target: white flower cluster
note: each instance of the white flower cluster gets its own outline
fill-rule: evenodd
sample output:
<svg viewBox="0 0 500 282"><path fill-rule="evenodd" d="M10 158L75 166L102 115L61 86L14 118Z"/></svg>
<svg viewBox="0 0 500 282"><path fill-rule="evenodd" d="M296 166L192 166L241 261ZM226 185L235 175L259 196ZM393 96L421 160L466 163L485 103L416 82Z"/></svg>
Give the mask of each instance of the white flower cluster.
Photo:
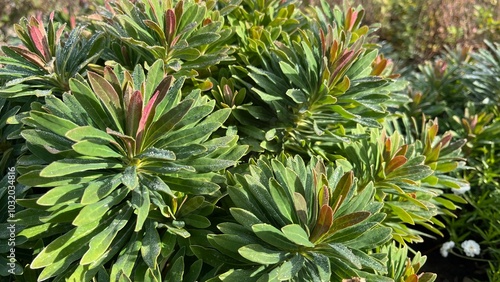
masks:
<svg viewBox="0 0 500 282"><path fill-rule="evenodd" d="M465 254L470 257L473 257L480 254L480 245L476 242L473 240L464 240L466 241L462 242L461 246ZM451 241L448 241L443 244L440 249L440 252L443 257L447 257L449 253L450 250L455 247L455 242Z"/></svg>
<svg viewBox="0 0 500 282"><path fill-rule="evenodd" d="M466 255L470 257L473 257L480 254L480 247L478 243L473 240L467 240L463 242L462 242L461 246Z"/></svg>
<svg viewBox="0 0 500 282"><path fill-rule="evenodd" d="M443 257L447 257L450 249L452 249L455 245L456 244L452 241L450 241L445 243L444 243L440 249L440 252Z"/></svg>

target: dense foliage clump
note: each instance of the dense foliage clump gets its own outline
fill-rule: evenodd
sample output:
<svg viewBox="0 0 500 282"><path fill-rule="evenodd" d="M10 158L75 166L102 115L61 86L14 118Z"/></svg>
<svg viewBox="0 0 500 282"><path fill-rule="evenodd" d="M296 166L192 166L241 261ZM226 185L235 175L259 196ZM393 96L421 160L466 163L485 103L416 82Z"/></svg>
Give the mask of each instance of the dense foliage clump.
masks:
<svg viewBox="0 0 500 282"><path fill-rule="evenodd" d="M486 126L494 117L484 117L485 128L476 130L477 120L464 118L467 134L455 134L453 124L432 118L450 115L451 97L444 95L445 104L433 102L434 92L423 83L408 94L407 82L393 73L391 61L380 54L372 36L377 27L363 25L364 8L330 6L326 1L303 9L299 1L222 0L138 1L120 0L98 7L98 12L81 18L76 26L66 25L52 14L44 20L34 17L21 19L15 30L23 45L1 47L5 56L0 57L0 120L2 185L0 195L3 204L1 241L15 236L15 259L10 248L1 248L2 275L21 281L348 281L434 281L437 275L420 271L427 258L418 252L410 259L407 243L422 242L426 236L442 235L447 222L453 222L460 205L474 202L456 193L483 180L479 164L474 173L464 172L464 156L481 161L481 142L472 135L497 128ZM479 63L469 67L462 85L475 97L486 98L485 89L495 82L493 76L479 85L474 78L485 74ZM489 53L478 53L478 62L488 63ZM426 102L443 108L424 107ZM16 230L9 234L7 227L14 225ZM455 95L468 95L459 88Z"/></svg>

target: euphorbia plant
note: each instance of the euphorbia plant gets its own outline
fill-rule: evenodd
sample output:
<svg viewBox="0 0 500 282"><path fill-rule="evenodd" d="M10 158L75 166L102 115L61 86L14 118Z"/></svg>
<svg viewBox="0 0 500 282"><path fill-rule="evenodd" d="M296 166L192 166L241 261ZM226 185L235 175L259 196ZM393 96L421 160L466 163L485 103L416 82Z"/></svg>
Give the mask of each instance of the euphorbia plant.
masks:
<svg viewBox="0 0 500 282"><path fill-rule="evenodd" d="M15 28L17 35L23 44L19 46L3 46L2 50L6 56L0 57L0 63L5 65L0 71L0 80L6 82L0 90L0 96L8 98L33 95L42 96L51 94L60 95L65 91L69 90L69 80L79 74L84 74L88 64L96 61L100 54L104 39L101 33L94 33L88 37L83 34L85 29L82 25L74 29L65 37L65 25L54 21L52 12L47 25L33 16L29 19L23 18Z"/></svg>
<svg viewBox="0 0 500 282"><path fill-rule="evenodd" d="M394 264L387 263L388 244L394 239L404 242L396 227L432 220L436 193L427 193L422 186L440 168L453 169L453 163L435 157L450 145L448 135L439 141L433 132L420 146L415 140L404 143L398 134L377 135L387 123L391 108L407 102L397 92L405 85L391 73L390 62L378 54L377 46L369 42L372 29L362 25L362 8L342 10L322 2L321 8L300 10L297 1L194 1L120 0L108 3L99 16L88 17L88 29L72 31L67 40L56 40L56 25L51 19L45 36L36 20L27 25L30 53L6 46L1 89L7 99L33 94L32 90L45 91L25 112L16 108L2 109L17 131L8 136L24 138L26 151L17 160L19 194L17 216L6 224L17 224L18 247L27 255L19 257L26 279L84 281L232 281L236 279L267 281L338 281L361 278L377 281L392 281L402 275L389 271L392 266L406 263L406 253L396 256ZM24 75L17 66L35 72L20 80L6 81ZM412 211L401 212L405 207L425 209L426 217ZM80 39L87 50L76 56L75 51ZM421 259L416 259L415 267L407 267L414 279ZM46 63L77 68L54 68L55 72L48 71ZM55 55L44 48L54 45ZM411 223L407 214L418 219Z"/></svg>
<svg viewBox="0 0 500 282"><path fill-rule="evenodd" d="M33 198L19 201L27 209L17 214L15 222L24 228L18 235L30 240L53 236L57 237L39 253L30 265L33 269L44 268L38 278L42 280L55 276L85 281L95 276L105 263L116 260L110 272L111 278L128 277L134 280L150 277L161 279L162 259L160 246L169 233L189 238L189 228L204 228L211 224L205 216L210 214L211 199L219 197L219 185L225 178L217 172L234 165L248 148L236 144L238 136L212 136L229 115L229 110L214 110L214 102L200 95L200 91L196 89L183 98L181 89L184 79L166 76L162 60L151 66L146 76L139 66L131 73L118 66L113 69L106 67L103 76L90 72L88 82L81 79L70 80L71 93L63 94L62 100L51 96L47 97L45 105L35 104L23 122L27 127L22 133L32 154L20 159L18 168L21 173L20 182L44 193L36 192ZM132 272L137 267L143 270Z"/></svg>
<svg viewBox="0 0 500 282"><path fill-rule="evenodd" d="M158 59L164 60L167 72L196 77L198 73L215 67L219 62L229 60L230 47L225 44L232 32L224 23L222 15L223 11L216 10L216 1L198 2L192 0L182 1L142 1L137 4L129 0L114 1L108 5L109 11L103 14L104 21L93 21L95 25L103 29L116 41L111 43L111 50L105 54L107 58L132 67L137 63L144 62L151 64ZM111 52L115 49L119 52ZM235 9L234 5L229 7Z"/></svg>
<svg viewBox="0 0 500 282"><path fill-rule="evenodd" d="M235 206L229 209L236 222L227 222L217 225L223 234L209 235L209 240L216 250L197 247L193 249L202 257L208 257L207 262L217 265L222 262L210 259L217 251L228 256L224 263L234 267L218 277L223 281L234 281L242 278L248 281L335 281L347 277L362 277L384 281L383 277L376 274L386 274L382 256L370 255L368 251L375 246L381 245L392 237L390 229L379 225L386 215L380 212L382 204L373 201L374 187L370 186L357 193L353 172L344 172L341 167L334 169L314 157L307 166L299 156L292 158L283 157L276 159L260 158L250 164L250 173L243 175L237 174L232 177L235 184L229 187L229 195Z"/></svg>
<svg viewBox="0 0 500 282"><path fill-rule="evenodd" d="M302 154L318 154L333 161L333 148L336 144L360 138L352 133L358 123L370 127L381 127L380 121L389 114L387 106L399 99L395 92L401 90L404 84L393 80L393 76L383 76L384 70L388 65L376 61L379 52L365 41L369 30L367 26L361 27L360 22L361 12L350 8L347 13L342 13L337 7L336 11L342 23L329 22L330 18L324 15L330 6L324 2L324 11L320 9L313 14L321 20L310 20L309 24L292 36L284 36L283 40L273 42L261 55L261 67L249 66L234 66L232 70L235 77L245 86L250 89L252 95L247 95L252 105L241 107L241 111L234 115L241 124L238 128L242 135L248 135L258 141L263 149L274 152L284 151Z"/></svg>

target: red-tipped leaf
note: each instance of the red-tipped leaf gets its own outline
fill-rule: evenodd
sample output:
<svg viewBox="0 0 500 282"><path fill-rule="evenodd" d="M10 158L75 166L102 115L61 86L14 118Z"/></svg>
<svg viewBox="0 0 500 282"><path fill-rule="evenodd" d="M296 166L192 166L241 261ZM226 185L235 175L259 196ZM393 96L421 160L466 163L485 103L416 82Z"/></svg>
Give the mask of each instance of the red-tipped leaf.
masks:
<svg viewBox="0 0 500 282"><path fill-rule="evenodd" d="M126 135L131 136L136 136L139 125L139 120L140 122L142 114L143 100L142 93L139 91L134 91L132 95L128 104L126 124Z"/></svg>
<svg viewBox="0 0 500 282"><path fill-rule="evenodd" d="M333 211L331 207L327 205L323 205L321 208L316 224L311 234L311 236L310 241L314 243L318 240L325 234L329 231L331 226L332 226L333 220Z"/></svg>

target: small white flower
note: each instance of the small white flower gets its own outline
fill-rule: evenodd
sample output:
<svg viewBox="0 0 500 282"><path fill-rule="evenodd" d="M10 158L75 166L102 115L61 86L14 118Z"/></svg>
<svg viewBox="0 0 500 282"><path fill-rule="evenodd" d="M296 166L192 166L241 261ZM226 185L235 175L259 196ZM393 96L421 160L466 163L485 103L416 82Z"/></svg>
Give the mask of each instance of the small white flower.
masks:
<svg viewBox="0 0 500 282"><path fill-rule="evenodd" d="M480 245L476 242L473 240L467 240L463 242L462 242L461 246L466 255L470 257L473 257L480 254Z"/></svg>
<svg viewBox="0 0 500 282"><path fill-rule="evenodd" d="M440 249L440 252L443 257L447 257L448 255L449 250L453 248L455 246L455 242L451 241L444 243Z"/></svg>
<svg viewBox="0 0 500 282"><path fill-rule="evenodd" d="M470 190L471 188L469 183L465 182L461 183L460 184L460 188L452 188L453 191L455 195L461 195Z"/></svg>

